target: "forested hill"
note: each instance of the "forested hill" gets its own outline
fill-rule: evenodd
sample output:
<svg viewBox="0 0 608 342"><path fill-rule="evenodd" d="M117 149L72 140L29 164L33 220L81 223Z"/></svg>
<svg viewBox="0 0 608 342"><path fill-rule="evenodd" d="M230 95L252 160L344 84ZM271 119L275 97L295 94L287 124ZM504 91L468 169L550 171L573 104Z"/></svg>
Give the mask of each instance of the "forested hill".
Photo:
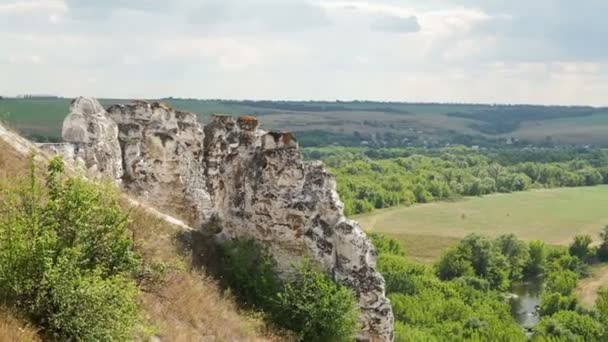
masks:
<svg viewBox="0 0 608 342"><path fill-rule="evenodd" d="M463 196L477 196L500 192L505 193L540 188L591 186L608 183L608 150L547 149L480 151L473 149L460 147L440 149L431 151L400 149L354 149L334 147L335 148L307 149L304 154L309 158L324 160L332 169L337 178L338 190L345 204L345 211L347 215L359 214L382 208L451 199Z"/></svg>
<svg viewBox="0 0 608 342"><path fill-rule="evenodd" d="M211 114L255 115L267 129L296 131L301 146L327 146L331 145L383 147L435 147L458 144L492 147L508 145L526 146L530 144L547 146L558 145L608 145L608 108L580 106L576 107L519 105L455 104L354 101L253 101L180 99L171 97L160 100L177 109L194 112L204 123ZM60 139L61 123L69 108L69 99L46 97L42 98L0 98L0 120L7 122L25 135L39 141L56 141ZM126 99L101 99L101 103L105 106L131 101Z"/></svg>

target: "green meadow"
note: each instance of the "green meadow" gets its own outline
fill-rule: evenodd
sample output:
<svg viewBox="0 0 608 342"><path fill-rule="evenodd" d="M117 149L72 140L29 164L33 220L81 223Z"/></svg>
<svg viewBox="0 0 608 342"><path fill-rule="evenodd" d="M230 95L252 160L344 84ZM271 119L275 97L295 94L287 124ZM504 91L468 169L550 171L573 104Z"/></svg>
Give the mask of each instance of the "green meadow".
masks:
<svg viewBox="0 0 608 342"><path fill-rule="evenodd" d="M490 195L479 197L469 197L453 202L439 202L378 210L371 213L353 217L368 231L380 232L397 238L404 243L409 255L419 261L427 263L433 262L449 247L468 234L475 233L493 236L511 233L524 240L542 240L552 245L568 245L576 234L588 234L597 240L600 229L608 224L608 186L594 186L596 187L565 188Z"/></svg>

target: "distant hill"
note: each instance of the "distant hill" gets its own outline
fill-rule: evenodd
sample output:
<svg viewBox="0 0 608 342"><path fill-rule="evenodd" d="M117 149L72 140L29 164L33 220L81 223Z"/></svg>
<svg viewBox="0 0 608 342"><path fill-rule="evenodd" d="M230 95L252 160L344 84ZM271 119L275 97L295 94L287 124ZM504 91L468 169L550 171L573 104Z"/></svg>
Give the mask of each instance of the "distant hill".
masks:
<svg viewBox="0 0 608 342"><path fill-rule="evenodd" d="M167 98L162 100L175 108L196 113L203 122L211 115L216 113L238 115L245 114L257 116L265 127L275 130L295 131L302 146L344 145L349 146L424 146L433 147L454 144L476 145L531 144L608 145L608 108L578 106L574 107L554 106L417 103L354 101L266 101L204 100ZM33 139L40 141L60 141L61 124L69 106L69 99L46 97L0 98L0 119ZM101 99L103 106L130 101L125 99Z"/></svg>

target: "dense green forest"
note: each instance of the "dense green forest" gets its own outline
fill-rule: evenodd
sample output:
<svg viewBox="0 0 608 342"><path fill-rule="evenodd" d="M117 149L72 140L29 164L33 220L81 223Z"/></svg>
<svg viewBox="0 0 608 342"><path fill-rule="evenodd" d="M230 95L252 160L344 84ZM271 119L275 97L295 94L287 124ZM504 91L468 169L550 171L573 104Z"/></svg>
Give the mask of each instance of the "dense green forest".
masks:
<svg viewBox="0 0 608 342"><path fill-rule="evenodd" d="M608 337L608 291L603 290L599 292L595 310L588 310L579 306L573 292L578 279L587 275L588 264L606 259L608 247L608 227L602 232L603 242L599 248L590 247L591 236L577 236L568 248L549 247L540 241L524 242L511 235L505 235L492 239L477 235L470 235L449 251L432 268L409 261L404 250L396 240L377 234L370 235L379 253L378 266L386 281L386 289L392 304L396 320L396 341L526 341L529 337L533 341L605 341ZM526 335L511 316L509 309L509 299L505 292L510 288L511 283L543 276L546 284L539 311L540 323Z"/></svg>
<svg viewBox="0 0 608 342"><path fill-rule="evenodd" d="M305 154L308 158L324 160L331 168L337 179L338 190L345 205L345 213L349 215L369 212L374 209L452 199L462 196L478 196L499 192L504 193L539 188L590 186L608 183L608 150L545 149L480 151L476 149L461 147L446 148L431 151L416 149L364 149L335 147L337 148L306 149Z"/></svg>

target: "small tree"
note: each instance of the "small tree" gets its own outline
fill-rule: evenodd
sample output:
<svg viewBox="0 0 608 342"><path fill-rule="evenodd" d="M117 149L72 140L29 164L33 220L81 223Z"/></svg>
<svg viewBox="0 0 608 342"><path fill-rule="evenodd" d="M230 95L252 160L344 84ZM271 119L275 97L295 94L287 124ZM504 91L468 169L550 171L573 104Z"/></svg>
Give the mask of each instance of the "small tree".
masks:
<svg viewBox="0 0 608 342"><path fill-rule="evenodd" d="M500 236L495 240L501 252L506 258L510 267L510 273L509 275L511 280L518 280L523 277L524 267L527 265L530 258L528 246L525 242L517 239L514 234Z"/></svg>
<svg viewBox="0 0 608 342"><path fill-rule="evenodd" d="M460 255L456 249L450 249L440 260L436 266L436 272L438 277L443 280L451 280L455 278L466 276L475 276L475 271L472 266L470 261L464 258Z"/></svg>
<svg viewBox="0 0 608 342"><path fill-rule="evenodd" d="M547 249L543 241L531 241L528 246L529 248L529 258L527 263L524 268L524 272L526 277L535 277L540 275L544 273L545 271L547 260Z"/></svg>
<svg viewBox="0 0 608 342"><path fill-rule="evenodd" d="M278 324L291 330L297 332L301 341L337 342L342 341L352 341L359 327L358 313L353 295L348 289L335 283L324 273L313 268L309 263L306 263L297 270L297 277L295 282L286 284L285 288L278 296L278 304L272 315Z"/></svg>
<svg viewBox="0 0 608 342"><path fill-rule="evenodd" d="M582 261L587 261L593 256L592 250L590 247L592 240L591 236L587 235L576 235L573 242L569 247L570 254L577 257Z"/></svg>

